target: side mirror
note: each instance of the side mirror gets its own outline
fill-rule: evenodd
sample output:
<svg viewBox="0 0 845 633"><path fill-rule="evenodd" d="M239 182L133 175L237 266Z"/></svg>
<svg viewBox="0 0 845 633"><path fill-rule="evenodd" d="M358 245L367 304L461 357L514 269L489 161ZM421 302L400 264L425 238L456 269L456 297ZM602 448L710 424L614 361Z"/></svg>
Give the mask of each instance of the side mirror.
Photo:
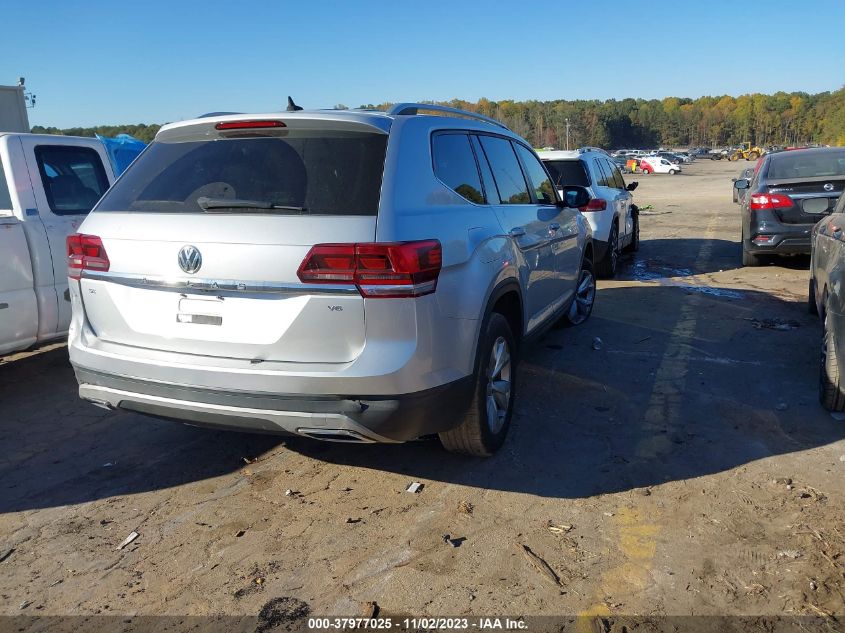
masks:
<svg viewBox="0 0 845 633"><path fill-rule="evenodd" d="M573 208L579 208L587 205L590 200L590 196L586 188L580 186L570 185L571 186L566 186L561 190L561 194L562 201L559 206Z"/></svg>
<svg viewBox="0 0 845 633"><path fill-rule="evenodd" d="M748 189L750 184L748 180L746 179L737 179L734 183L734 187L739 190L743 190Z"/></svg>
<svg viewBox="0 0 845 633"><path fill-rule="evenodd" d="M638 187L638 183L637 181L633 181L626 186L626 190L630 192L632 192Z"/></svg>

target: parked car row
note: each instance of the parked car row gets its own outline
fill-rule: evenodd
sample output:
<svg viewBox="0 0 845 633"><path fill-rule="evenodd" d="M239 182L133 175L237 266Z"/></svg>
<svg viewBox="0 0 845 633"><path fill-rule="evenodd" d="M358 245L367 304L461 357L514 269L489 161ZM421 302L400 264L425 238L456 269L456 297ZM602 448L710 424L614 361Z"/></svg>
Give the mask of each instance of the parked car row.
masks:
<svg viewBox="0 0 845 633"><path fill-rule="evenodd" d="M744 266L759 266L773 255L811 255L807 306L810 312L819 316L822 326L819 378L819 401L830 411L845 411L845 273L845 194L845 148L811 148L767 153L758 159L755 166L744 169L734 181L734 201L741 205L742 262Z"/></svg>
<svg viewBox="0 0 845 633"><path fill-rule="evenodd" d="M436 433L447 450L470 455L491 455L503 444L510 427L521 346L557 323L580 325L590 317L596 296L596 275L614 276L621 253L639 248L639 215L618 160L647 173L679 173L681 168L664 154L612 157L600 148L535 152L524 140L494 119L442 106L400 103L386 112L348 110L216 115L167 125L116 183L100 143L68 137L0 135L0 242L13 263L0 277L0 354L66 334L81 397L96 405L211 427L297 435L339 442L401 442ZM832 210L845 185L845 149L769 153L733 184L743 210L743 263L757 265L762 255L807 251L812 227ZM834 333L826 336L823 373L834 407L845 406L838 382L838 304L835 258L815 257L809 297ZM819 225L813 241L831 236L830 252L843 232L841 224Z"/></svg>

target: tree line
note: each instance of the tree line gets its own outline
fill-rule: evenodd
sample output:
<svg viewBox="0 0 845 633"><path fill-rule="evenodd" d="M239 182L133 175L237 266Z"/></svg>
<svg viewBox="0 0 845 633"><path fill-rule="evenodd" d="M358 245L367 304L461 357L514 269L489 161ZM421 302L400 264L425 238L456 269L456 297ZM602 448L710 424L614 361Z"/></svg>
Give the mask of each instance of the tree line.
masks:
<svg viewBox="0 0 845 633"><path fill-rule="evenodd" d="M55 127L33 126L31 129L32 133L43 134L51 134L71 136L93 137L97 134L107 137L114 137L120 134L128 134L144 142L149 143L162 126L159 124L142 124L118 125L104 125L92 127L76 127L61 129Z"/></svg>
<svg viewBox="0 0 845 633"><path fill-rule="evenodd" d="M636 148L696 146L719 147L749 141L757 145L797 145L809 143L845 145L845 86L836 91L811 94L800 92L730 96L706 96L695 99L676 97L649 100L628 98L607 100L495 101L483 98L475 102L456 100L436 103L473 111L499 120L537 147L565 148L568 128L569 147L592 146L607 148ZM146 142L151 141L161 125L133 125L59 129L34 126L32 132L87 136L97 133L106 136L127 133ZM379 105L367 104L359 107L385 109L391 104L384 103ZM335 108L346 109L345 105L339 104Z"/></svg>

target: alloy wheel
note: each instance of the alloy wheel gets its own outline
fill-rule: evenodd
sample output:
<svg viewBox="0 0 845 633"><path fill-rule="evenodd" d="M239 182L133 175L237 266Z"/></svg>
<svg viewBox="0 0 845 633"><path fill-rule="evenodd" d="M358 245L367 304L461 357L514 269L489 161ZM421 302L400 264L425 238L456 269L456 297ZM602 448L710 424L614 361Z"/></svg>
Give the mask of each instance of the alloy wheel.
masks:
<svg viewBox="0 0 845 633"><path fill-rule="evenodd" d="M570 322L574 325L582 324L590 315L595 300L596 288L595 278L590 270L584 269L581 272L576 290L575 298L571 305L568 317Z"/></svg>
<svg viewBox="0 0 845 633"><path fill-rule="evenodd" d="M501 430L505 423L509 409L511 390L511 356L508 344L504 337L498 337L492 347L489 363L486 397L487 420L490 431L495 435Z"/></svg>

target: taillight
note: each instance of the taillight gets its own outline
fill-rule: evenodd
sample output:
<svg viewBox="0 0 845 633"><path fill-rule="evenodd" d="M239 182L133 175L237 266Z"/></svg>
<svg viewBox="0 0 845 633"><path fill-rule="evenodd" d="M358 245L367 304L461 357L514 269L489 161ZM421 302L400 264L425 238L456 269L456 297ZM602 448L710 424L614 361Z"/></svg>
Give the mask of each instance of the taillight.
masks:
<svg viewBox="0 0 845 633"><path fill-rule="evenodd" d="M244 121L234 121L220 122L215 125L215 130L230 130L285 127L287 126L284 122L277 120L248 120Z"/></svg>
<svg viewBox="0 0 845 633"><path fill-rule="evenodd" d="M442 248L438 239L412 242L395 243L319 244L312 247L300 266L297 273L300 280L305 283L355 285L363 297L382 298L416 297L434 293L442 263Z"/></svg>
<svg viewBox="0 0 845 633"><path fill-rule="evenodd" d="M754 210L775 209L788 208L794 205L793 201L789 196L780 194L773 195L771 194L756 194L751 196L749 204L749 209Z"/></svg>
<svg viewBox="0 0 845 633"><path fill-rule="evenodd" d="M78 234L72 234L66 238L68 274L71 279L80 279L83 270L109 271L110 262L103 244L100 238L92 235Z"/></svg>
<svg viewBox="0 0 845 633"><path fill-rule="evenodd" d="M587 204L579 209L583 212L588 211L601 211L607 209L607 204L606 200L599 198L592 198Z"/></svg>

